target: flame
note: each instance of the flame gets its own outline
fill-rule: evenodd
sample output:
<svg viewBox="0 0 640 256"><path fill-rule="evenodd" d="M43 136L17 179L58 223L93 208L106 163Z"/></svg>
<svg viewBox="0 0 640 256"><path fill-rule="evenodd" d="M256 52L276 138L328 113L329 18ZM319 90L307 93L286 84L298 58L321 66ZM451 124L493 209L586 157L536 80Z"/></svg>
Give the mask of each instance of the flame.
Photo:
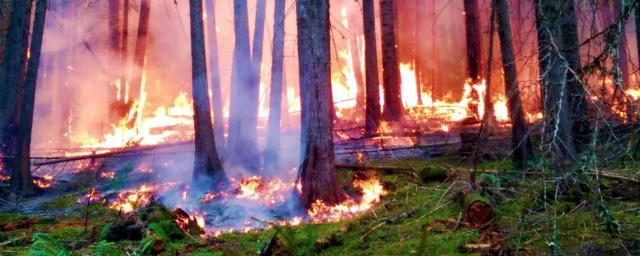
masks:
<svg viewBox="0 0 640 256"><path fill-rule="evenodd" d="M374 177L363 180L354 180L352 184L355 188L359 189L362 194L362 196L359 201L352 198L346 200L339 204L332 206L326 204L320 200L315 201L307 212L310 220L315 223L326 222L334 222L354 217L357 214L372 208L374 204L380 201L380 197L387 194L387 192L383 187L379 179Z"/></svg>
<svg viewBox="0 0 640 256"><path fill-rule="evenodd" d="M40 178L37 178L33 179L33 183L38 187L42 189L51 187L55 181L53 177L49 175L45 175Z"/></svg>

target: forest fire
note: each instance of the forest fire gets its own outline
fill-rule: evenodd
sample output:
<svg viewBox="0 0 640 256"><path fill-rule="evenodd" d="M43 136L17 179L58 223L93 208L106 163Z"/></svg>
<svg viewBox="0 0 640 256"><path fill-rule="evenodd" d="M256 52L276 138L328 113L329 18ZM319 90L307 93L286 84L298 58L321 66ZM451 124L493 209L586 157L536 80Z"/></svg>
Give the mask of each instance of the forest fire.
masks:
<svg viewBox="0 0 640 256"><path fill-rule="evenodd" d="M224 255L279 255L277 250L299 254L346 252L346 249L362 249L361 254L422 254L438 245L432 237L465 244L443 247L440 255L452 254L446 247L487 255L529 251L532 245L552 254L576 244L557 232L558 213L569 205L573 213L595 219L582 229L600 230L618 238L621 245L636 245L626 214L635 206L617 199L637 198L637 158L640 155L640 88L636 64L640 45L640 5L619 1L508 1L508 0L418 1L418 0L8 0L0 5L0 214L8 212L13 225L0 221L0 253L52 248L54 251L89 254L99 250L142 255L186 255L210 250ZM546 197L546 188L555 187L555 198L524 208L509 202ZM525 232L529 241L517 244L502 236ZM76 237L59 237L81 226L86 231ZM425 241L411 225L420 224L429 235ZM588 197L564 196L572 191L589 191ZM363 247L393 241L393 253L385 251L387 246ZM386 231L399 229L393 237L385 237ZM59 227L72 226L67 232L56 232ZM602 246L581 246L580 251Z"/></svg>

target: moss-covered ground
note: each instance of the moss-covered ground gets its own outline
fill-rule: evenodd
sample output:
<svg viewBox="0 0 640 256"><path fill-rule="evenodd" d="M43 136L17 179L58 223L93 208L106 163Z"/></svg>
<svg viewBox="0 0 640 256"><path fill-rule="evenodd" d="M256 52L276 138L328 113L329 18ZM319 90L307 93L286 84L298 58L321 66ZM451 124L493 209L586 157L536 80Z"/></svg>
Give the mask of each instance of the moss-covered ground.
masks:
<svg viewBox="0 0 640 256"><path fill-rule="evenodd" d="M418 177L390 172L378 172L388 192L375 207L353 219L335 223L305 224L293 227L280 227L246 233L227 233L214 238L196 238L175 233L175 224L160 217L148 220L148 230L141 241L128 241L108 242L104 240L104 227L118 218L118 213L101 205L92 205L88 209L76 203L78 197L64 195L43 204L44 209L65 213L51 218L43 214L33 216L13 213L0 213L0 255L149 255L149 243L158 237L167 242L161 255L258 255L270 243L275 244L272 251L277 255L475 255L486 254L549 255L556 252L567 255L594 254L621 255L637 255L640 251L640 199L626 194L616 194L616 186L637 186L629 189L638 189L637 185L605 179L601 180L602 197L588 190L579 195L558 197L553 182L541 175L525 176L508 173L512 166L507 162L482 163L476 176L479 190L493 203L495 221L492 229L474 228L464 224L465 208L451 195L455 189L451 180L442 181L424 174ZM447 166L446 170L469 170L465 165L444 158L429 160L407 160L387 162L379 164L411 167L417 170ZM340 173L347 184L352 172ZM497 250L481 249L488 244ZM85 228L85 217L88 210L88 220Z"/></svg>

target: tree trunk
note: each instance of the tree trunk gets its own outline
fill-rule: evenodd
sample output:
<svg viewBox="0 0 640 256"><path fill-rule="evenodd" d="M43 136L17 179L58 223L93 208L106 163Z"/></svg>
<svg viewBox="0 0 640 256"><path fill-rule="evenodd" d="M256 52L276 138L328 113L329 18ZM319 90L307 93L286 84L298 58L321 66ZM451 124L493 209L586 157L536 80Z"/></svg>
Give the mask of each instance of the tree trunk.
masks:
<svg viewBox="0 0 640 256"><path fill-rule="evenodd" d="M500 42L505 84L505 91L507 94L510 116L512 123L512 146L514 162L520 167L524 167L524 162L532 158L532 151L530 139L527 132L527 125L522 108L519 89L516 65L512 42L512 36L509 17L509 7L506 0L493 0L497 11L498 32Z"/></svg>
<svg viewBox="0 0 640 256"><path fill-rule="evenodd" d="M332 132L333 126L331 108L330 51L329 42L330 38L329 1L307 0L296 0L298 39L298 48L300 79L302 128L301 133L302 162L298 174L298 181L302 184L301 203L304 207L309 207L318 200L322 200L325 204L334 205L345 198L339 183L335 168Z"/></svg>
<svg viewBox="0 0 640 256"><path fill-rule="evenodd" d="M265 171L267 175L275 173L280 167L280 129L282 100L284 47L285 14L285 0L275 0L274 15L274 28L272 56L271 77L270 98L268 128L266 148L264 153Z"/></svg>
<svg viewBox="0 0 640 256"><path fill-rule="evenodd" d="M367 135L372 135L377 131L381 118L381 111L379 89L378 67L377 58L377 52L375 28L374 0L363 0L363 22L365 46L365 64L366 96L366 106L365 131Z"/></svg>
<svg viewBox="0 0 640 256"><path fill-rule="evenodd" d="M383 118L387 121L401 121L404 111L401 99L401 86L399 66L398 62L396 45L395 20L395 0L380 0L381 24L382 46L383 83L384 93L384 99Z"/></svg>
<svg viewBox="0 0 640 256"><path fill-rule="evenodd" d="M11 175L11 187L16 193L29 192L33 186L30 180L23 180L24 176L21 170L17 169L15 163L19 161L19 157L16 153L17 147L17 135L20 130L19 126L17 113L20 109L20 100L23 94L25 63L30 22L31 1L14 1L11 8L11 12L2 65L2 70L0 70L0 156Z"/></svg>
<svg viewBox="0 0 640 256"><path fill-rule="evenodd" d="M481 33L478 14L478 8L476 0L464 0L465 25L466 31L467 66L467 78L470 79L472 84L476 84L480 82L481 58L481 44L480 31Z"/></svg>
<svg viewBox="0 0 640 256"><path fill-rule="evenodd" d="M36 88L42 45L47 7L48 0L37 0L30 48L31 50L22 96L20 107L16 113L18 116L19 128L17 136L16 154L13 162L12 187L16 190L21 191L25 194L31 193L34 189L31 174L30 149L35 100Z"/></svg>
<svg viewBox="0 0 640 256"><path fill-rule="evenodd" d="M137 31L137 36L134 55L133 64L132 80L130 84L129 99L132 101L138 100L141 92L142 80L144 69L148 39L148 34L150 15L150 0L141 0L140 8L139 21Z"/></svg>
<svg viewBox="0 0 640 256"><path fill-rule="evenodd" d="M115 56L119 54L121 58L122 43L120 21L120 0L112 0L108 2L108 49L110 54ZM110 73L111 79L107 96L108 101L111 105L108 118L109 122L117 122L122 119L125 115L122 111L118 111L119 107L122 103L117 102L118 100L116 96L123 87L121 81L122 76L121 72L114 72L117 70L122 71L123 63L119 63L116 61L109 63L115 68L109 69L115 71ZM120 83L120 86L116 86L116 83Z"/></svg>
<svg viewBox="0 0 640 256"><path fill-rule="evenodd" d="M122 10L123 8L122 28L121 45L120 54L121 62L122 66L120 70L121 88L126 88L122 85L125 85L128 79L128 75L127 74L129 65L128 62L128 41L129 27L128 29L129 21L129 14L130 0L124 0Z"/></svg>
<svg viewBox="0 0 640 256"><path fill-rule="evenodd" d="M206 0L207 19L208 23L207 22L208 47L210 80L212 88L212 97L214 118L213 123L216 140L216 145L219 152L223 155L225 142L224 131L224 121L222 99L222 93L220 77L220 73L217 40L215 4L215 0Z"/></svg>
<svg viewBox="0 0 640 256"><path fill-rule="evenodd" d="M568 93L567 83L567 79L569 63L560 58L561 53L558 49L565 49L562 38L563 34L562 17L562 2L547 0L536 0L539 10L536 14L537 23L541 26L538 31L546 31L547 35L542 37L548 40L538 42L540 54L548 60L540 65L545 67L542 71L541 83L544 89L543 105L544 109L544 125L547 132L544 136L544 142L549 145L552 159L559 176L575 162L575 149L572 131L573 123L571 119L570 100ZM556 45L551 43L551 38L555 39Z"/></svg>
<svg viewBox="0 0 640 256"><path fill-rule="evenodd" d="M212 184L218 185L222 182L226 182L226 178L222 163L217 152L214 133L211 120L207 78L206 64L205 43L202 15L203 13L202 0L190 0L191 45L192 67L193 98L195 141L195 148L193 180L197 185L208 186Z"/></svg>
<svg viewBox="0 0 640 256"><path fill-rule="evenodd" d="M580 42L578 36L577 20L574 3L569 1L567 4L563 5L561 17L562 17L561 27L562 35L561 39L563 47L561 47L563 55L567 62L568 66L573 72L569 71L566 78L567 88L569 95L569 103L571 107L572 132L574 136L574 145L583 145L588 144L591 139L590 129L590 124L588 118L588 114L586 94L582 79L582 68L580 62L580 54L579 50ZM575 147L578 149L587 147Z"/></svg>
<svg viewBox="0 0 640 256"><path fill-rule="evenodd" d="M626 25L626 21L620 24L619 30L620 40L617 48L618 56L618 60L617 60L620 71L620 79L621 83L622 95L626 95L623 92L630 88L629 73L629 59L627 50ZM614 0L614 6L615 14L617 19L621 19L624 14L624 0ZM633 111L632 102L625 101L626 113L626 120L630 121L633 120Z"/></svg>
<svg viewBox="0 0 640 256"><path fill-rule="evenodd" d="M256 134L258 95L258 87L252 84L252 73L245 70L252 67L252 63L250 54L248 22L247 5L247 0L234 0L234 20L235 42L232 72L231 101L227 147L229 162L233 165L237 165L253 172L258 172L260 165L260 156L258 151Z"/></svg>

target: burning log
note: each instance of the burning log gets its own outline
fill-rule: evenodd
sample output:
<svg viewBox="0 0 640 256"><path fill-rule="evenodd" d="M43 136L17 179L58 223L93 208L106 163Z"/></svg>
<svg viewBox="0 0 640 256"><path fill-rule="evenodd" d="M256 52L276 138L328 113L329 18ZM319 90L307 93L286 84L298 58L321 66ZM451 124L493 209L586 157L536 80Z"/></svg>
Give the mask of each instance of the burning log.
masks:
<svg viewBox="0 0 640 256"><path fill-rule="evenodd" d="M204 227L204 219L200 216L190 216L187 212L180 208L175 208L174 212L176 216L176 222L181 229L187 234L191 236L197 236L205 234Z"/></svg>

